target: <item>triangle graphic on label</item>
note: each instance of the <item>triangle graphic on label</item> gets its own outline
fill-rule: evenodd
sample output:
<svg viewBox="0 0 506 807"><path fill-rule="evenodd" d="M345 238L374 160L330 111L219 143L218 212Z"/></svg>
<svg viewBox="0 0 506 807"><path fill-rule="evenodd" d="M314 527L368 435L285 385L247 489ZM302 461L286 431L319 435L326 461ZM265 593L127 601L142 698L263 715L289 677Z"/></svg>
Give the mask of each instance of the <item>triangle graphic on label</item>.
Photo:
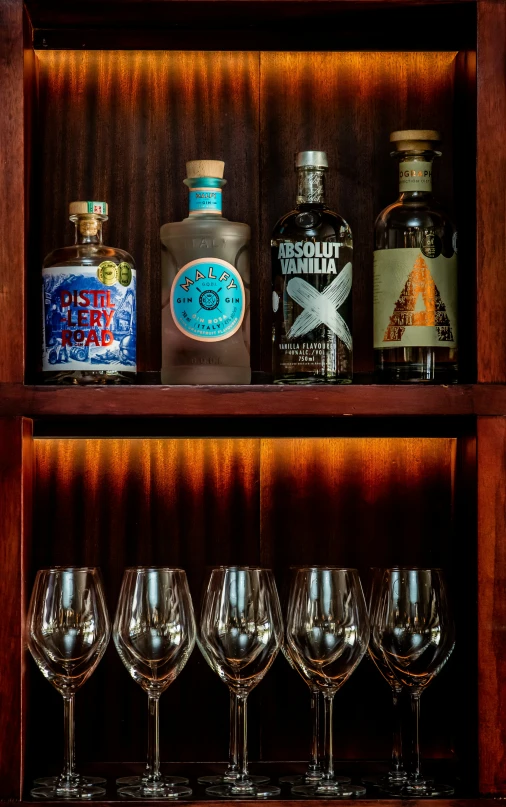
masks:
<svg viewBox="0 0 506 807"><path fill-rule="evenodd" d="M406 326L436 326L439 342L453 341L453 335L450 321L445 306L438 289L424 259L420 255L415 262L412 270L398 299L383 338L383 342L401 341Z"/></svg>

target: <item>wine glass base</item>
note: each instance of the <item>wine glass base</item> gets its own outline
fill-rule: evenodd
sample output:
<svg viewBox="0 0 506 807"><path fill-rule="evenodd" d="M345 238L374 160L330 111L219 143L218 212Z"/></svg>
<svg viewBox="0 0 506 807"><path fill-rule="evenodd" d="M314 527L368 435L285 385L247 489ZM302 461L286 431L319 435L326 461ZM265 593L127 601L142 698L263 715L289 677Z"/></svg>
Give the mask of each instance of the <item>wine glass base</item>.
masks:
<svg viewBox="0 0 506 807"><path fill-rule="evenodd" d="M79 774L75 776L75 784L84 787L98 785L106 785L106 779L102 777L90 776L83 776ZM53 789L57 784L59 777L57 776L50 776L48 777L42 777L34 780L35 785Z"/></svg>
<svg viewBox="0 0 506 807"><path fill-rule="evenodd" d="M220 785L233 785L235 780L224 775L210 775L199 777L197 781L199 784ZM270 777L258 775L250 775L249 777L250 781L257 785L266 784L270 781Z"/></svg>
<svg viewBox="0 0 506 807"><path fill-rule="evenodd" d="M148 780L144 781L142 776L135 776L121 777L115 780L118 787L139 787L143 785L149 785ZM160 781L163 786L188 785L190 780L186 777L174 776L163 776Z"/></svg>
<svg viewBox="0 0 506 807"><path fill-rule="evenodd" d="M55 787L38 787L31 790L31 795L33 798L50 800L74 800L78 799L83 800L90 800L105 796L106 792L105 788L88 785L83 787L79 786L68 790L60 789L59 790Z"/></svg>
<svg viewBox="0 0 506 807"><path fill-rule="evenodd" d="M118 795L124 798L130 798L138 800L160 800L164 799L171 800L175 800L192 795L192 789L188 787L180 785L163 785L155 787L151 785L140 785L129 787L123 787L118 790Z"/></svg>
<svg viewBox="0 0 506 807"><path fill-rule="evenodd" d="M304 785L317 786L323 778L323 773L318 776L309 774L299 775L293 774L295 775L289 775L283 776L278 779L279 784L283 785L287 784L292 785L297 785L299 784ZM335 776L332 781L336 783L345 785L351 783L351 778L344 776Z"/></svg>
<svg viewBox="0 0 506 807"><path fill-rule="evenodd" d="M455 790L453 786L432 782L434 781L426 781L423 785L415 787L406 783L395 786L385 787L381 792L395 798L409 799L430 798L445 798L454 795Z"/></svg>
<svg viewBox="0 0 506 807"><path fill-rule="evenodd" d="M311 798L349 799L361 797L366 794L366 788L359 785L342 784L342 785L332 782L322 784L306 785L297 785L291 789L292 795L303 796Z"/></svg>
<svg viewBox="0 0 506 807"><path fill-rule="evenodd" d="M407 773L399 773L395 775L397 778L388 774L373 776L368 776L362 777L361 782L363 785L369 788L378 788L384 790L397 787L401 787L407 782Z"/></svg>
<svg viewBox="0 0 506 807"><path fill-rule="evenodd" d="M233 799L241 798L252 799L268 799L280 795L281 791L279 787L272 785L255 785L252 783L250 787L240 786L232 784L217 785L206 788L206 793L211 796L217 796L222 798Z"/></svg>

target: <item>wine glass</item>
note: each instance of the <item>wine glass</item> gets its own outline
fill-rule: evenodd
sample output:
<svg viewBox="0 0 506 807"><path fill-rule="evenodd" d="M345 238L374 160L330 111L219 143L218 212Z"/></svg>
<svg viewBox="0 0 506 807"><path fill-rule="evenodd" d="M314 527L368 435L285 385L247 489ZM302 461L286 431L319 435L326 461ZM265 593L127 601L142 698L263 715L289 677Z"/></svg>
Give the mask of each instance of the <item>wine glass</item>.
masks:
<svg viewBox="0 0 506 807"><path fill-rule="evenodd" d="M160 769L159 732L159 700L161 695L176 678L184 667L194 647L196 630L192 603L185 572L179 569L148 567L133 567L125 570L115 618L113 636L115 645L122 661L132 677L148 695L148 753L146 769L142 777L125 777L117 780L119 795L141 799L176 799L193 793L186 785L189 779L182 777L162 776Z"/></svg>
<svg viewBox="0 0 506 807"><path fill-rule="evenodd" d="M36 780L37 787L31 790L32 797L50 799L89 799L105 795L106 791L101 785L106 781L100 777L83 777L75 771L75 734L74 705L75 693L91 675L105 652L110 636L110 624L99 569L91 567L55 567L38 571L31 598L27 621L27 641L29 650L42 673L64 697L64 767L60 776Z"/></svg>
<svg viewBox="0 0 506 807"><path fill-rule="evenodd" d="M368 651L371 659L391 689L392 697L392 750L390 771L381 776L370 776L362 778L362 783L367 786L396 788L407 780L407 773L404 768L403 761L402 718L402 700L403 688L384 659L380 649L375 643L374 637L371 631ZM380 591L385 569L378 567L374 567L370 570L371 576L368 602L369 606L369 613L372 614Z"/></svg>
<svg viewBox="0 0 506 807"><path fill-rule="evenodd" d="M323 695L325 712L325 754L323 778L314 784L297 785L291 789L294 795L330 798L349 798L364 795L367 790L363 787L340 782L335 780L333 762L333 699L336 692L350 676L366 652L369 638L369 622L360 580L356 570L331 567L309 567L298 570L292 581L289 602L286 635L292 658L303 673Z"/></svg>
<svg viewBox="0 0 506 807"><path fill-rule="evenodd" d="M320 692L318 688L297 664L292 657L289 645L285 638L282 648L283 655L294 670L298 672L310 691L310 703L312 731L309 762L305 774L301 775L293 774L280 777L279 783L292 785L300 783L312 784L321 780L323 776L323 772L319 757ZM347 784L351 782L350 777L335 777L335 781ZM290 567L290 580L296 573L300 567ZM283 606L287 607L287 602L283 596Z"/></svg>
<svg viewBox="0 0 506 807"><path fill-rule="evenodd" d="M237 723L236 729L238 774L234 781L208 787L206 791L209 795L228 798L234 796L265 798L278 795L281 788L254 782L248 772L247 757L247 698L250 692L264 676L272 664L282 643L283 637L282 619L278 596L271 570L249 567L230 566L217 568L211 571L203 606L199 634L199 644L203 649L205 659L229 688L236 705Z"/></svg>
<svg viewBox="0 0 506 807"><path fill-rule="evenodd" d="M450 786L436 784L422 775L420 761L419 734L420 700L421 695L447 661L454 647L455 637L454 625L449 606L443 574L439 569L393 568L385 570L371 615L372 627L372 641L399 684L409 690L411 701L413 755L405 783L392 789L392 794L408 797L452 796L454 789Z"/></svg>

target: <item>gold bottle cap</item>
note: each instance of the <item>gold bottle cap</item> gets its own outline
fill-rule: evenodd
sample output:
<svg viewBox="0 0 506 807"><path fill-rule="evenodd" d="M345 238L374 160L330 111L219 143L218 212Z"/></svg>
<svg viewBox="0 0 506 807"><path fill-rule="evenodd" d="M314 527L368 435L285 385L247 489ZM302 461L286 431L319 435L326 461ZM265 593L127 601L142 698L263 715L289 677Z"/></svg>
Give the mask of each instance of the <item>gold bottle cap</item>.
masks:
<svg viewBox="0 0 506 807"><path fill-rule="evenodd" d="M194 160L186 163L187 179L203 177L208 177L212 178L223 179L224 169L225 164L223 161L213 160Z"/></svg>
<svg viewBox="0 0 506 807"><path fill-rule="evenodd" d="M95 214L108 216L108 205L106 202L90 201L76 201L69 204L69 215L73 216L78 215Z"/></svg>
<svg viewBox="0 0 506 807"><path fill-rule="evenodd" d="M435 143L440 143L441 139L440 133L436 130L402 130L390 133L390 142L395 144L396 151L403 151L407 150L418 151L432 150Z"/></svg>

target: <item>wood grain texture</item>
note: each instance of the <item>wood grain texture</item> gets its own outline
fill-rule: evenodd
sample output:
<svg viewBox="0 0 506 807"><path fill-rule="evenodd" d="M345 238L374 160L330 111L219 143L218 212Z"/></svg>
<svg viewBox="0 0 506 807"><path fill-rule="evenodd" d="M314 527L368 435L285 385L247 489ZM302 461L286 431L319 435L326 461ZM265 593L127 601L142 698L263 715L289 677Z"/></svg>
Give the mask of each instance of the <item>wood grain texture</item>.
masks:
<svg viewBox="0 0 506 807"><path fill-rule="evenodd" d="M35 509L36 519L28 577L31 585L37 568L54 564L84 564L101 566L110 613L115 612L124 567L135 565L172 565L186 569L198 619L203 584L209 566L234 563L259 564L259 444L257 440L180 440L35 440L36 473ZM91 761L127 762L145 759L147 745L147 698L125 670L111 641L103 662L76 698L78 759L83 767ZM228 746L228 691L195 648L189 663L161 700L161 745L163 760L225 760ZM61 739L61 698L32 667L31 685L32 701L28 730L27 776L58 770ZM258 716L251 715L251 754L258 757Z"/></svg>
<svg viewBox="0 0 506 807"><path fill-rule="evenodd" d="M479 789L482 794L506 794L506 541L506 418L479 418L478 423L478 641L479 745Z"/></svg>
<svg viewBox="0 0 506 807"><path fill-rule="evenodd" d="M0 567L2 571L1 594L2 618L0 622L0 726L0 800L22 799L24 746L25 736L25 707L24 672L25 654L23 629L26 607L24 565L26 546L30 528L32 464L31 422L20 418L0 418Z"/></svg>
<svg viewBox="0 0 506 807"><path fill-rule="evenodd" d="M261 53L261 154L262 226L265 241L276 220L295 206L296 186L293 157L295 152L308 149L324 150L328 153L327 200L329 207L342 215L351 226L354 242L353 310L354 373L371 372L373 368L372 333L372 255L374 247L374 220L382 209L398 197L397 167L390 157L389 135L391 131L407 128L435 128L443 133L444 155L436 182L438 197L447 209L451 209L452 195L451 191L453 123L452 114L455 62L455 53ZM264 316L269 317L270 299L270 276L266 266L262 265ZM267 336L263 347L266 357L270 349L268 329L260 329ZM266 250L260 254L263 261L271 260Z"/></svg>
<svg viewBox="0 0 506 807"><path fill-rule="evenodd" d="M193 418L204 417L217 420L211 431L217 436L221 433L220 417L290 417L390 417L394 416L409 417L496 415L506 414L506 385L405 386L376 386L372 385L281 387L275 385L206 387L135 386L121 387L78 388L0 384L0 415L6 416L19 414L41 418L70 417L119 417L148 418L152 417Z"/></svg>
<svg viewBox="0 0 506 807"><path fill-rule="evenodd" d="M477 309L478 381L500 383L506 379L506 330L503 326L506 316L506 281L502 268L506 262L506 199L502 178L506 170L506 153L502 133L506 126L506 3L501 0L478 0L478 86L477 107L478 111L477 138Z"/></svg>
<svg viewBox="0 0 506 807"><path fill-rule="evenodd" d="M138 364L141 371L160 370L161 338L160 314L161 306L159 227L165 222L180 220L188 215L188 193L184 184L186 160L201 158L225 159L229 184L224 193L224 214L232 220L247 221L252 227L252 267L257 266L256 247L258 240L258 126L258 55L250 53L203 52L90 52L55 51L39 54L39 140L40 181L35 205L41 219L40 260L53 248L73 242L73 227L68 221L68 202L77 199L104 199L109 203L110 219L104 230L104 242L130 251L138 266ZM37 282L32 300L33 321L37 323L40 307ZM259 343L254 330L252 344Z"/></svg>
<svg viewBox="0 0 506 807"><path fill-rule="evenodd" d="M23 235L25 211L24 135L24 118L23 5L22 0L4 0L0 4L0 97L2 106L0 129L0 318L3 335L0 357L0 381L22 382L24 377L25 320L24 306L25 248Z"/></svg>

